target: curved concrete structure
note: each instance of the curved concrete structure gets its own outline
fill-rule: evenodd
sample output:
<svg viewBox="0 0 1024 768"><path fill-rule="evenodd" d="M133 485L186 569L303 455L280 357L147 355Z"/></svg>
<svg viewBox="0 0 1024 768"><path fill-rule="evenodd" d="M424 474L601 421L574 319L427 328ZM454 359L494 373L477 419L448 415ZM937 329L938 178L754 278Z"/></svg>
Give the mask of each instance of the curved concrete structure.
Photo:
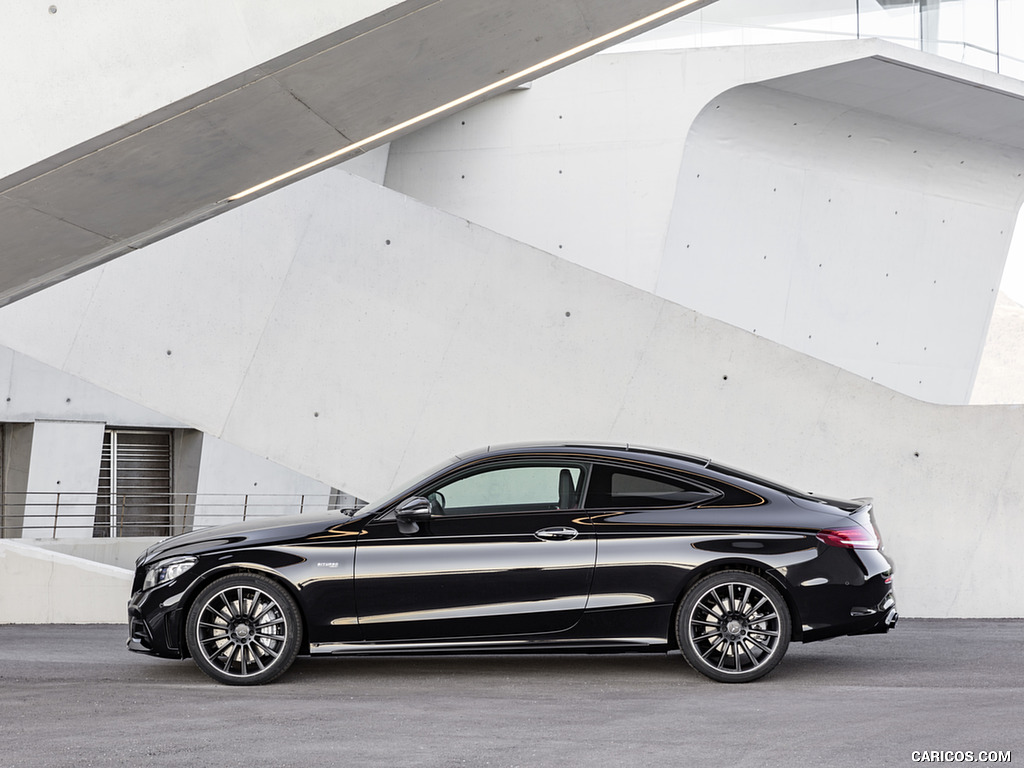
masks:
<svg viewBox="0 0 1024 768"><path fill-rule="evenodd" d="M495 99L392 144L387 185L557 255L927 401L967 404L1024 188L1024 90L1021 83L876 40L598 55L538 82L530 92Z"/></svg>
<svg viewBox="0 0 1024 768"><path fill-rule="evenodd" d="M1022 84L874 42L601 56L393 144L385 180L410 196L335 168L305 179L157 242L154 238L203 218L223 193L221 176L180 172L148 200L174 202L145 213L103 201L85 214L126 219L98 250L87 242L79 262L33 240L29 194L8 195L13 266L47 269L14 279L9 297L29 292L120 249L149 242L146 248L13 303L0 311L0 343L365 499L457 451L488 443L564 438L637 442L690 450L826 494L875 496L883 532L897 563L901 611L914 616L1020 616L1024 574L1014 566L1024 488L1024 410L938 406L907 395L958 403L973 372L1022 188ZM175 121L214 143L230 134L232 108L207 117L258 84L289 100L283 68L96 149L19 181L81 206L109 180L128 198L145 188L146 163L120 151ZM309 91L343 118L344 109L314 76ZM292 113L299 122L316 116L308 105ZM44 215L64 226L59 206Z"/></svg>
<svg viewBox="0 0 1024 768"><path fill-rule="evenodd" d="M337 169L327 172L6 308L0 314L0 340L71 372L365 498L459 451L491 442L577 438L633 442L687 449L825 494L873 495L889 549L897 561L901 611L914 616L1009 616L1021 613L1016 597L1024 587L1013 549L1024 532L1016 501L1024 497L1024 410L1012 407L960 408L925 404L813 358L494 233ZM41 333L32 319L53 314L67 320L58 332ZM188 276L201 269L211 288L201 291ZM123 325L126 315L148 321Z"/></svg>

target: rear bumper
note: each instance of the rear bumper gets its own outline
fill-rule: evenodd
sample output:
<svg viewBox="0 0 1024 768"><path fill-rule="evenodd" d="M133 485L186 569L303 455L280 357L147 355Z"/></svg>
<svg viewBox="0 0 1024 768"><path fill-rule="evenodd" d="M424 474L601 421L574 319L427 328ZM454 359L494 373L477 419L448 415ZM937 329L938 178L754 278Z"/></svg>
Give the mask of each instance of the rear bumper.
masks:
<svg viewBox="0 0 1024 768"><path fill-rule="evenodd" d="M871 622L866 628L846 633L851 635L872 634L884 634L896 626L899 616L895 603L894 595L890 592L882 602L868 613L861 614L860 618L870 618Z"/></svg>
<svg viewBox="0 0 1024 768"><path fill-rule="evenodd" d="M804 643L849 635L884 634L896 626L899 616L892 591L889 591L876 605L864 607L860 606L851 607L849 619L827 626L810 628L805 626L801 639Z"/></svg>

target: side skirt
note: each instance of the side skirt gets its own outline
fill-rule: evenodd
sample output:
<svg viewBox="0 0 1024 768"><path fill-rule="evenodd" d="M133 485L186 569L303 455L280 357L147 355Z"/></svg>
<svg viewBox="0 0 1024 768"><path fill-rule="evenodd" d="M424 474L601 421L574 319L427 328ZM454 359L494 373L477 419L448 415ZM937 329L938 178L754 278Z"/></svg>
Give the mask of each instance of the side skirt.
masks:
<svg viewBox="0 0 1024 768"><path fill-rule="evenodd" d="M555 653L573 651L611 652L618 651L668 651L668 645L663 637L617 637L562 640L511 640L507 639L447 641L441 640L420 641L382 642L310 643L310 655L356 655L410 653L519 653L524 652Z"/></svg>

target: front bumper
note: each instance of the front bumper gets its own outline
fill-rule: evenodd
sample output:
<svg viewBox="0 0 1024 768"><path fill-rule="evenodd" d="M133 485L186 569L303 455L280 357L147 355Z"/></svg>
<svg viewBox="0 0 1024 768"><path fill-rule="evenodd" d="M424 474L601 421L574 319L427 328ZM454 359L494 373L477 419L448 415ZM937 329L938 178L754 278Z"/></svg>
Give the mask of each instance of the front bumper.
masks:
<svg viewBox="0 0 1024 768"><path fill-rule="evenodd" d="M161 600L160 592L167 592L158 588L147 592L140 592L133 595L128 604L129 635L126 645L131 651L159 657L180 659L186 656L181 642L183 613L176 605L176 601Z"/></svg>

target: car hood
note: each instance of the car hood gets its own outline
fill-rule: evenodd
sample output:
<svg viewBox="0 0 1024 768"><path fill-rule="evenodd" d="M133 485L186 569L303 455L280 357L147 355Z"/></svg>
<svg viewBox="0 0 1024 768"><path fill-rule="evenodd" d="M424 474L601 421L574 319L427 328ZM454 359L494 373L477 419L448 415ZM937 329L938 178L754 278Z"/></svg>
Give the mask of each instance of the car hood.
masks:
<svg viewBox="0 0 1024 768"><path fill-rule="evenodd" d="M285 543L302 539L328 529L355 524L365 516L359 513L352 515L336 512L296 515L249 521L205 528L171 537L156 543L145 550L136 561L136 565L140 566L165 557L189 554L275 542Z"/></svg>

